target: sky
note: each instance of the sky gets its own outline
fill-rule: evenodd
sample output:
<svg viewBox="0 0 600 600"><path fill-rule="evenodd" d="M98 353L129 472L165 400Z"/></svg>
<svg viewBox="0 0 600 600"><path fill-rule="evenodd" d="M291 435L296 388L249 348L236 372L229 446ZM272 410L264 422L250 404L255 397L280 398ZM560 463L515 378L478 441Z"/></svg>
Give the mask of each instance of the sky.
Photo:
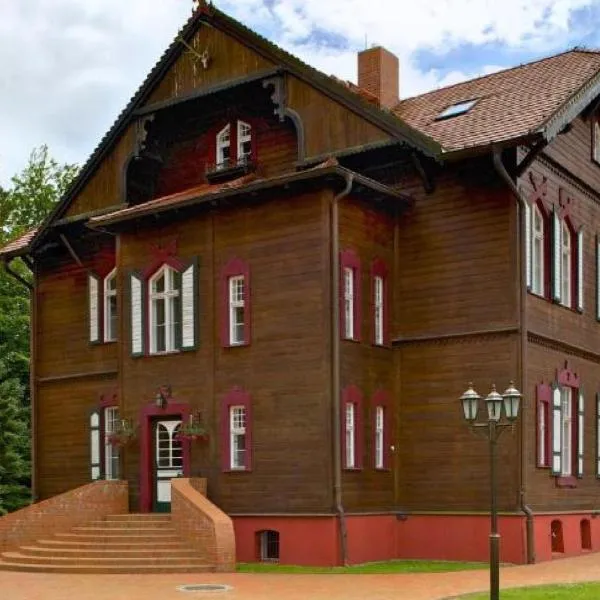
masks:
<svg viewBox="0 0 600 600"><path fill-rule="evenodd" d="M0 0L0 186L10 186L10 176L22 170L32 149L46 143L57 161L83 164L192 12L193 0ZM323 72L356 82L356 52L372 45L383 45L400 57L400 96L407 97L578 46L600 48L600 0L214 0L214 5Z"/></svg>

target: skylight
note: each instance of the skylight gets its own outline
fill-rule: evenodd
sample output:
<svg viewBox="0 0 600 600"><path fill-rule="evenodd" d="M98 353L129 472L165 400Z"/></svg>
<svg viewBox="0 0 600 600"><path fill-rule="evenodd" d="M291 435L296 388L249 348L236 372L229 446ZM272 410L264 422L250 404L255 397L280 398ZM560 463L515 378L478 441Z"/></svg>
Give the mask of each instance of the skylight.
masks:
<svg viewBox="0 0 600 600"><path fill-rule="evenodd" d="M467 113L476 103L478 99L471 99L473 100L462 101L454 104L444 109L436 118L436 120L440 120L449 118L461 115Z"/></svg>

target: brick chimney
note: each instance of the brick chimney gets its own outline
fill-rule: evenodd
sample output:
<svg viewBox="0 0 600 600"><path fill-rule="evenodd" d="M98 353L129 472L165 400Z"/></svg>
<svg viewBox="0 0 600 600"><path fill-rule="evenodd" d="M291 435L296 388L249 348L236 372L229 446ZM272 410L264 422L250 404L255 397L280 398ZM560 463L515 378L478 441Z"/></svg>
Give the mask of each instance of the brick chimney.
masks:
<svg viewBox="0 0 600 600"><path fill-rule="evenodd" d="M381 107L390 108L396 105L399 100L399 60L396 56L384 48L377 46L358 53L358 86L373 94L378 98Z"/></svg>

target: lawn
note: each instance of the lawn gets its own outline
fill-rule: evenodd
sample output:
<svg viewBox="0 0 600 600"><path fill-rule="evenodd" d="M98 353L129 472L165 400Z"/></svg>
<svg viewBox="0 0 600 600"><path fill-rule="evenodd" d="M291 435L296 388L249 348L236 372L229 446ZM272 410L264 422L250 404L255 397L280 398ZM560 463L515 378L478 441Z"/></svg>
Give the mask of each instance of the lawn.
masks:
<svg viewBox="0 0 600 600"><path fill-rule="evenodd" d="M600 583L583 583L579 584L568 584L519 588L508 590L501 590L500 595L501 600L598 600L600 597ZM461 600L489 600L489 592L461 596Z"/></svg>
<svg viewBox="0 0 600 600"><path fill-rule="evenodd" d="M413 560L395 560L391 561L367 563L343 567L315 567L291 565L281 565L274 563L241 563L237 565L237 571L245 573L318 574L366 574L409 573L442 572L483 569L488 567L487 563Z"/></svg>

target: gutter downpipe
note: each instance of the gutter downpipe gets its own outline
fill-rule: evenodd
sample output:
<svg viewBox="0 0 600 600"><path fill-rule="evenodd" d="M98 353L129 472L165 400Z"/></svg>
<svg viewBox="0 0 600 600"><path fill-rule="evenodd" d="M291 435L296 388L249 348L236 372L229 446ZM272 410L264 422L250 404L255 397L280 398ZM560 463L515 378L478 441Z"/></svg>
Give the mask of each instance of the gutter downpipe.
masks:
<svg viewBox="0 0 600 600"><path fill-rule="evenodd" d="M526 308L527 296L526 267L526 254L524 247L526 237L525 210L525 201L514 182L508 173L501 157L501 149L493 147L493 163L497 172L507 185L517 201L518 211L518 251L519 273L519 313L520 345L519 351L520 373L520 388L525 395L527 388L527 312ZM527 453L526 449L527 439L522 416L519 430L521 455L519 500L520 510L526 515L526 544L527 564L535 563L534 530L533 510L526 502L527 467L526 460Z"/></svg>
<svg viewBox="0 0 600 600"><path fill-rule="evenodd" d="M335 508L338 518L341 561L344 566L348 564L347 533L346 517L343 505L342 480L341 433L341 397L340 340L340 304L339 300L340 284L339 270L340 266L339 215L339 201L349 194L355 181L353 173L346 173L346 187L332 199L330 217L331 221L331 258L332 280L332 314L331 337L332 367L332 403L334 482L334 500Z"/></svg>

